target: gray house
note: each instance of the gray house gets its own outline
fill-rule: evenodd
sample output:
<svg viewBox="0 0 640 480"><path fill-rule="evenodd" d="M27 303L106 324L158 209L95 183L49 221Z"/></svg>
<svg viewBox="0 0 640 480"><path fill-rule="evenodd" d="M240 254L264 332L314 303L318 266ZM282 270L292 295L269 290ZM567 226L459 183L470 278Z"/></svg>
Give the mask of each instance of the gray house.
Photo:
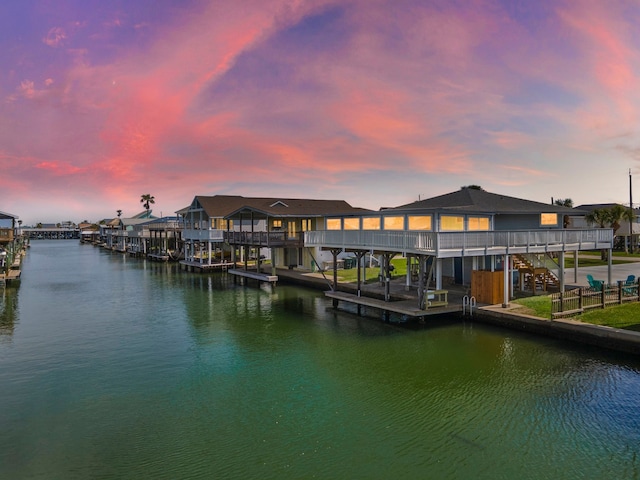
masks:
<svg viewBox="0 0 640 480"><path fill-rule="evenodd" d="M515 288L545 288L555 280L559 289L564 289L564 272L558 265L563 265L565 252L577 254L578 250L612 249L613 234L610 229L583 228L579 229L567 228L569 216L577 214L575 209L532 201L491 193L475 187L463 187L458 191L396 207L356 216L336 215L327 217L324 231L306 232L305 245L329 249L336 255L342 251L350 251L358 255L373 253L381 256L386 267L394 256L401 255L407 258L408 265L406 283L406 288L418 287L420 307L426 306L427 290L441 291L449 284L462 284L471 286L471 293L487 299L486 303L507 303ZM499 301L496 297L496 284L498 277L502 288L498 289ZM483 276L478 272L492 272Z"/></svg>

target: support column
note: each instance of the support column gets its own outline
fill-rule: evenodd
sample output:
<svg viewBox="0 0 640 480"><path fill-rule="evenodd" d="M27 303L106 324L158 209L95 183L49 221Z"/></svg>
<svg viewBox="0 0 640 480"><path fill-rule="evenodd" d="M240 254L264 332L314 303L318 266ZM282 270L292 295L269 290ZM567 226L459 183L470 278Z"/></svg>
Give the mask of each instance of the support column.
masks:
<svg viewBox="0 0 640 480"><path fill-rule="evenodd" d="M505 308L509 306L509 286L510 280L509 282L510 274L510 257L507 253L504 257L503 268L504 289L503 290L503 302L502 307Z"/></svg>
<svg viewBox="0 0 640 480"><path fill-rule="evenodd" d="M411 255L407 255L406 260L406 272L405 287L405 291L409 291L410 290L411 282L411 259L412 259Z"/></svg>
<svg viewBox="0 0 640 480"><path fill-rule="evenodd" d="M574 261L574 283L577 283L578 281L578 271L579 253L578 251L574 251L573 253Z"/></svg>
<svg viewBox="0 0 640 480"><path fill-rule="evenodd" d="M559 268L560 292L564 292L565 290L565 277L564 273L565 257L565 253L566 252L563 251L559 252Z"/></svg>
<svg viewBox="0 0 640 480"><path fill-rule="evenodd" d="M438 258L434 261L436 261L435 268L435 289L438 290L442 289L442 259ZM464 264L463 267L464 269Z"/></svg>
<svg viewBox="0 0 640 480"><path fill-rule="evenodd" d="M608 279L607 283L610 285L612 282L612 263L613 249L611 248L609 249L608 250Z"/></svg>

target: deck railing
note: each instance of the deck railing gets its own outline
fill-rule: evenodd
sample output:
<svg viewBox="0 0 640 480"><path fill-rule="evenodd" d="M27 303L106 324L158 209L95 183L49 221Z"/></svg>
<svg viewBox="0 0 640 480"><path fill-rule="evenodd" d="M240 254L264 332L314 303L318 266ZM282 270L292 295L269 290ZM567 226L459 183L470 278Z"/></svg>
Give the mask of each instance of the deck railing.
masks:
<svg viewBox="0 0 640 480"><path fill-rule="evenodd" d="M613 231L609 229L599 229L525 230L473 232L439 232L356 230L330 230L305 232L305 246L370 250L375 250L434 255L440 257L475 256L520 253L536 253L613 248Z"/></svg>
<svg viewBox="0 0 640 480"><path fill-rule="evenodd" d="M206 241L215 242L224 242L224 237L225 231L218 229L184 229L183 232L183 239L186 240Z"/></svg>
<svg viewBox="0 0 640 480"><path fill-rule="evenodd" d="M291 237L287 231L255 232L249 232L243 231L241 232L225 232L225 239L229 244L242 245L246 245L258 247L303 247L303 238L299 235Z"/></svg>

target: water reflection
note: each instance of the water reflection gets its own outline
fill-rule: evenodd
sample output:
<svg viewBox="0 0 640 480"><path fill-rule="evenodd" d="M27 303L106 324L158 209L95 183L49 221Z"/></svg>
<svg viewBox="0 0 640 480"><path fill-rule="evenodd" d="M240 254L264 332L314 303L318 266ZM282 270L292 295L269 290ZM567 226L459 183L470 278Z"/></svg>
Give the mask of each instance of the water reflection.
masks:
<svg viewBox="0 0 640 480"><path fill-rule="evenodd" d="M2 337L9 337L13 335L15 329L16 317L18 306L18 287L3 287L0 291L0 341L2 341Z"/></svg>

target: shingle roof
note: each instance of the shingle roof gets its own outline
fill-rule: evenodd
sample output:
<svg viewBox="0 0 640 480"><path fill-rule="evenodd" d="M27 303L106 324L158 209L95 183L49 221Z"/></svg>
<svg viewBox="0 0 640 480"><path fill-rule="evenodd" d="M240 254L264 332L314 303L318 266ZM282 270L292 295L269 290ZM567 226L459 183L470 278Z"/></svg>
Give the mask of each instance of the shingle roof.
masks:
<svg viewBox="0 0 640 480"><path fill-rule="evenodd" d="M575 214L579 212L572 208L532 201L504 195L491 193L483 190L464 187L457 191L393 208L386 210L403 211L430 210L438 210L493 214L527 214L544 212L553 213Z"/></svg>
<svg viewBox="0 0 640 480"><path fill-rule="evenodd" d="M228 217L245 210L265 215L277 217L323 216L333 214L358 214L368 212L369 210L353 207L343 200L320 200L277 198L268 197L264 198L217 195L215 196L197 196L196 200L210 217Z"/></svg>

